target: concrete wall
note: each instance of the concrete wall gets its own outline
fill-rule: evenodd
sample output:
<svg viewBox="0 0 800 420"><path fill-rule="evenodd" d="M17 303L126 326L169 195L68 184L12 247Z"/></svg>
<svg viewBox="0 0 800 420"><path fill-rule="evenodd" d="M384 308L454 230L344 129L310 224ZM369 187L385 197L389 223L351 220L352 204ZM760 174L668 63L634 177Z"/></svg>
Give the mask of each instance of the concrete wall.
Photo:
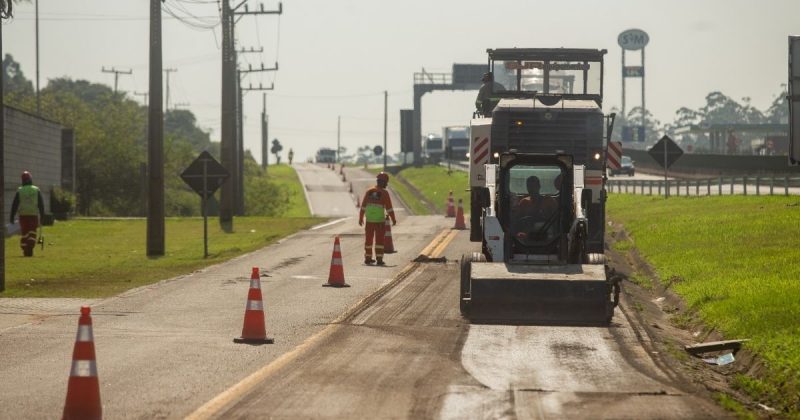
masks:
<svg viewBox="0 0 800 420"><path fill-rule="evenodd" d="M4 147L5 159L3 163L5 182L4 188L5 208L3 223L8 223L11 205L15 193L20 184L20 174L25 170L32 172L34 184L41 189L45 202L45 211L50 214L50 191L52 187L62 186L62 125L10 107L5 107L5 130Z"/></svg>
<svg viewBox="0 0 800 420"><path fill-rule="evenodd" d="M676 174L705 176L775 174L800 173L800 166L789 166L787 156L724 155L704 154L683 154L670 168L670 172ZM634 160L637 170L660 173L664 171L646 151L638 150L624 149L623 154L629 156Z"/></svg>

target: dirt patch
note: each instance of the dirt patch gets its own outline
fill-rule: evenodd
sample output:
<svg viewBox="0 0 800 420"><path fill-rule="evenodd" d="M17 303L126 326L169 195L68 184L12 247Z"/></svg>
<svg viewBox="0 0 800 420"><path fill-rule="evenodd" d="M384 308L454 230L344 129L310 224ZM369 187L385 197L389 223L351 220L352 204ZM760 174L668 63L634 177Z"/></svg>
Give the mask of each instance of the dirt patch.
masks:
<svg viewBox="0 0 800 420"><path fill-rule="evenodd" d="M671 289L683 280L679 277L661 279L639 253L623 226L610 221L607 229L607 247L606 254L609 266L623 279L623 302L627 308L626 314L638 322L652 342L652 353L662 367L681 384L694 389L700 388L709 398L715 398L721 393L729 396L751 410L752 414L765 418L772 418L777 414L734 387L734 379L739 374L758 378L765 368L747 349L735 353L735 362L725 366L710 365L699 358L689 355L683 348L687 345L725 339L719 332L703 323L692 309ZM705 357L714 356L722 353L713 353ZM733 339L746 337L728 337Z"/></svg>

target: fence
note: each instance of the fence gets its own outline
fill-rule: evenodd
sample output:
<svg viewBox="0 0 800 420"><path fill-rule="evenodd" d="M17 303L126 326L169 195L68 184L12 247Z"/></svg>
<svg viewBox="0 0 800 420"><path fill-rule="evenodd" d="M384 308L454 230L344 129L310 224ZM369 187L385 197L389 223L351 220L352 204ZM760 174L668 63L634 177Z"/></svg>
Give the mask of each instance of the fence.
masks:
<svg viewBox="0 0 800 420"><path fill-rule="evenodd" d="M606 185L609 193L627 193L648 195L689 196L732 195L736 194L745 195L800 195L800 177L780 176L739 176L737 177L723 177L693 180L682 179L659 180L608 180Z"/></svg>

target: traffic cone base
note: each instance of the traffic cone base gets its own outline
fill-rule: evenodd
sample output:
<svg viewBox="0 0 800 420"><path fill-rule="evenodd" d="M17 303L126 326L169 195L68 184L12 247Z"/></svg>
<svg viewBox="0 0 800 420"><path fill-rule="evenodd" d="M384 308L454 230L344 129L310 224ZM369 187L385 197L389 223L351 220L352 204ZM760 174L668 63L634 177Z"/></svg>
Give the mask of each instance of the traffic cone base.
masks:
<svg viewBox="0 0 800 420"><path fill-rule="evenodd" d="M251 276L250 285L241 336L233 339L233 343L256 344L274 344L274 339L266 337L265 319L260 282L260 276L258 267L253 267Z"/></svg>
<svg viewBox="0 0 800 420"><path fill-rule="evenodd" d="M322 286L326 287L350 287L350 285L346 284L344 276L340 243L339 237L335 236L334 246L329 274L328 282Z"/></svg>

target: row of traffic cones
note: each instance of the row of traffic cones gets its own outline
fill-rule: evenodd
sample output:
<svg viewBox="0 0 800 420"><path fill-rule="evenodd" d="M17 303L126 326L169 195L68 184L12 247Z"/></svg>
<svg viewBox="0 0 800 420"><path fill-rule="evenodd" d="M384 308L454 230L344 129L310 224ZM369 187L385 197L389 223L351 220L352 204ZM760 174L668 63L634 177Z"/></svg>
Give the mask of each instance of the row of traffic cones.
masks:
<svg viewBox="0 0 800 420"><path fill-rule="evenodd" d="M466 229L466 226L464 218L464 213L463 208L462 199L458 199L458 205L456 210L454 205L454 201L453 192L450 190L447 201L446 217L455 217L456 219L454 229L458 229L461 230Z"/></svg>
<svg viewBox="0 0 800 420"><path fill-rule="evenodd" d="M63 415L63 420L78 419L102 419L102 410L94 344L90 306L82 306L78 326L78 330L73 352L73 357ZM275 339L267 337L259 268L254 266L252 270L241 336L233 339L234 343L257 344L273 344ZM339 236L335 237L328 282L322 286L334 287L350 287L345 280ZM386 217L386 231L385 252L390 253L395 252L392 241L390 220Z"/></svg>

